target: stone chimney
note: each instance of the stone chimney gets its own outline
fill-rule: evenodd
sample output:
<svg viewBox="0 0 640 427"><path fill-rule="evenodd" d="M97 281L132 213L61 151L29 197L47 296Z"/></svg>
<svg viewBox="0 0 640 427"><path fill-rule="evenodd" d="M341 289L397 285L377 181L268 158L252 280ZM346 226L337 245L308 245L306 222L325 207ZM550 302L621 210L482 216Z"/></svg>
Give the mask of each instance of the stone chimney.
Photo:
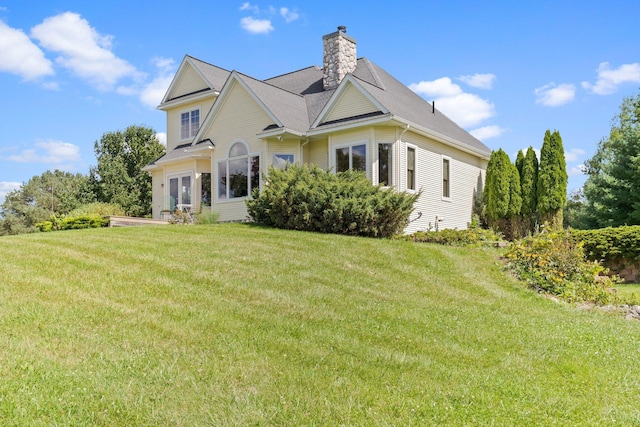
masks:
<svg viewBox="0 0 640 427"><path fill-rule="evenodd" d="M324 52L323 61L323 86L325 90L335 89L346 75L354 71L357 65L356 46L356 41L346 34L346 26L339 26L338 31L327 35L323 36L323 48Z"/></svg>

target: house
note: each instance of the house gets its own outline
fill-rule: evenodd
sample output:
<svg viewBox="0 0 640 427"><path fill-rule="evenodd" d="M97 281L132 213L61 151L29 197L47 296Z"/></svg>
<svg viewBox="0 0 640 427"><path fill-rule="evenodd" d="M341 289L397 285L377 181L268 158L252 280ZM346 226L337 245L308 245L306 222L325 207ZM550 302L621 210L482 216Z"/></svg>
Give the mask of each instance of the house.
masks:
<svg viewBox="0 0 640 427"><path fill-rule="evenodd" d="M356 56L356 42L341 25L337 31L323 37L323 67L313 66L264 80L260 80L236 71L229 71L186 55L159 107L167 116L167 154L144 168L153 176L153 217L157 218L177 208L210 209L219 213L221 221L247 220L246 199L253 189L262 186L262 176L271 166L282 167L288 163L315 164L322 168L340 171L352 168L364 171L373 184L393 187L396 191L422 192L405 232L437 228L466 228L471 218L475 197L482 192L484 175L491 150L373 62Z"/></svg>

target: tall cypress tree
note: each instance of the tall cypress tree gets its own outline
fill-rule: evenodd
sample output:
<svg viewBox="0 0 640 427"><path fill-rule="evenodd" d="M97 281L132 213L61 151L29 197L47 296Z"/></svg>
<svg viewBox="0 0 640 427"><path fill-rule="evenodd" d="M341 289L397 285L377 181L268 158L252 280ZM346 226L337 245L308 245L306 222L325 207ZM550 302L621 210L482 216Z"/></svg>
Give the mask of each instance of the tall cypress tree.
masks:
<svg viewBox="0 0 640 427"><path fill-rule="evenodd" d="M566 196L568 176L566 170L566 164L562 139L558 131L551 132L547 129L544 139L541 151L537 187L537 210L540 215L542 223L548 222L552 227L558 227L562 226L562 210L566 203Z"/></svg>
<svg viewBox="0 0 640 427"><path fill-rule="evenodd" d="M495 225L498 220L506 217L509 211L510 175L510 161L508 155L501 149L492 152L487 166L484 192L485 210L485 215L490 225Z"/></svg>

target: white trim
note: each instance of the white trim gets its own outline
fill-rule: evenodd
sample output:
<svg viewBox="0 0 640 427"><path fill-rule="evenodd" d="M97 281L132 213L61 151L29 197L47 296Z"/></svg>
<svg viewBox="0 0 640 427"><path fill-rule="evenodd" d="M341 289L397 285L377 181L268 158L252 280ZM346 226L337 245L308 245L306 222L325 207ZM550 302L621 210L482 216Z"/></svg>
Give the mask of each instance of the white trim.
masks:
<svg viewBox="0 0 640 427"><path fill-rule="evenodd" d="M179 136L178 141L180 142L193 141L195 137L199 132L202 122L202 109L200 105L199 105L183 109L178 112L178 122ZM198 118L199 116L198 125L198 130L196 131L196 135L191 136L191 112L198 110ZM189 136L185 138L182 137L182 115L188 113L189 113Z"/></svg>
<svg viewBox="0 0 640 427"><path fill-rule="evenodd" d="M311 129L316 128L331 112L337 105L350 84L355 88L380 111L384 114L386 114L390 112L360 84L351 74L347 74L343 79L314 121L311 125Z"/></svg>
<svg viewBox="0 0 640 427"><path fill-rule="evenodd" d="M181 178L188 176L190 177L190 192L191 200L189 204L195 206L194 200L195 196L194 192L195 188L195 169L189 170L167 174L165 178L165 193L162 197L170 197L170 179L178 179L178 200L176 200L176 204L185 204L182 200L181 183Z"/></svg>
<svg viewBox="0 0 640 427"><path fill-rule="evenodd" d="M380 162L379 153L379 146L383 144L390 146L389 151L391 155L391 160L388 166L390 168L389 173L390 178L391 176L391 181L388 186L384 186L383 188L388 188L392 187L396 184L395 179L395 158L394 147L395 145L393 141L376 141L375 148L375 155L376 157L374 163L373 168L376 172L376 180L377 182L373 185L380 185L379 162Z"/></svg>
<svg viewBox="0 0 640 427"><path fill-rule="evenodd" d="M213 89L211 84L204 76L198 68L194 65L191 56L185 55L164 96L158 109L163 109L173 102L173 100L169 101L167 98L172 92L175 88L180 78L185 72L187 63L198 75L209 89Z"/></svg>
<svg viewBox="0 0 640 427"><path fill-rule="evenodd" d="M453 201L452 200L452 161L451 157L442 154L441 159L441 164L440 185L441 187L440 192L441 196L441 200L449 202ZM448 190L449 196L444 196L444 160L448 161L449 168L448 172Z"/></svg>
<svg viewBox="0 0 640 427"><path fill-rule="evenodd" d="M418 146L407 142L405 142L405 158L404 179L404 183L405 191L409 193L418 193L419 173L419 164L418 155L419 151ZM413 179L415 188L409 188L408 181L408 152L410 148L414 150L414 175Z"/></svg>
<svg viewBox="0 0 640 427"><path fill-rule="evenodd" d="M274 166L273 159L276 156L293 156L293 160L290 164L295 164L296 162L296 158L298 157L295 152L274 152L270 153L270 157L271 156L269 160L271 161L270 166Z"/></svg>
<svg viewBox="0 0 640 427"><path fill-rule="evenodd" d="M226 203L246 200L249 199L254 188L251 185L251 166L249 159L254 157L258 157L259 171L258 184L259 188L262 188L262 178L261 174L264 169L263 160L263 152L250 152L251 146L242 138L235 138L229 145L226 153L227 157L222 159L212 160L212 180L215 178L215 187L212 182L212 191L215 203ZM226 166L226 173L228 179L229 169L229 161L244 159L247 159L248 174L247 179L247 183L250 188L248 192L247 196L228 198L229 192L228 183L227 185L225 198L220 198L219 192L219 163L224 162ZM238 143L243 144L247 149L247 154L239 156L230 157L230 150Z"/></svg>

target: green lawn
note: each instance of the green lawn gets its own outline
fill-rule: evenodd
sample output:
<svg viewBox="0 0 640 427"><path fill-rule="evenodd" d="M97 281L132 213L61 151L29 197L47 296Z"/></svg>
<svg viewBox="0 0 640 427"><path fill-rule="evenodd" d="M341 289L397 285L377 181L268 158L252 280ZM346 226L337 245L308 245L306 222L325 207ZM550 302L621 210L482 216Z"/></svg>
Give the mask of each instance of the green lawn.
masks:
<svg viewBox="0 0 640 427"><path fill-rule="evenodd" d="M416 243L271 230L247 225L229 224L206 226L172 226L69 231L0 238L0 425L85 425L130 426L266 425L289 426L312 425L408 426L441 425L640 425L640 323L597 311L588 311L540 297L505 274L494 250L455 248Z"/></svg>

